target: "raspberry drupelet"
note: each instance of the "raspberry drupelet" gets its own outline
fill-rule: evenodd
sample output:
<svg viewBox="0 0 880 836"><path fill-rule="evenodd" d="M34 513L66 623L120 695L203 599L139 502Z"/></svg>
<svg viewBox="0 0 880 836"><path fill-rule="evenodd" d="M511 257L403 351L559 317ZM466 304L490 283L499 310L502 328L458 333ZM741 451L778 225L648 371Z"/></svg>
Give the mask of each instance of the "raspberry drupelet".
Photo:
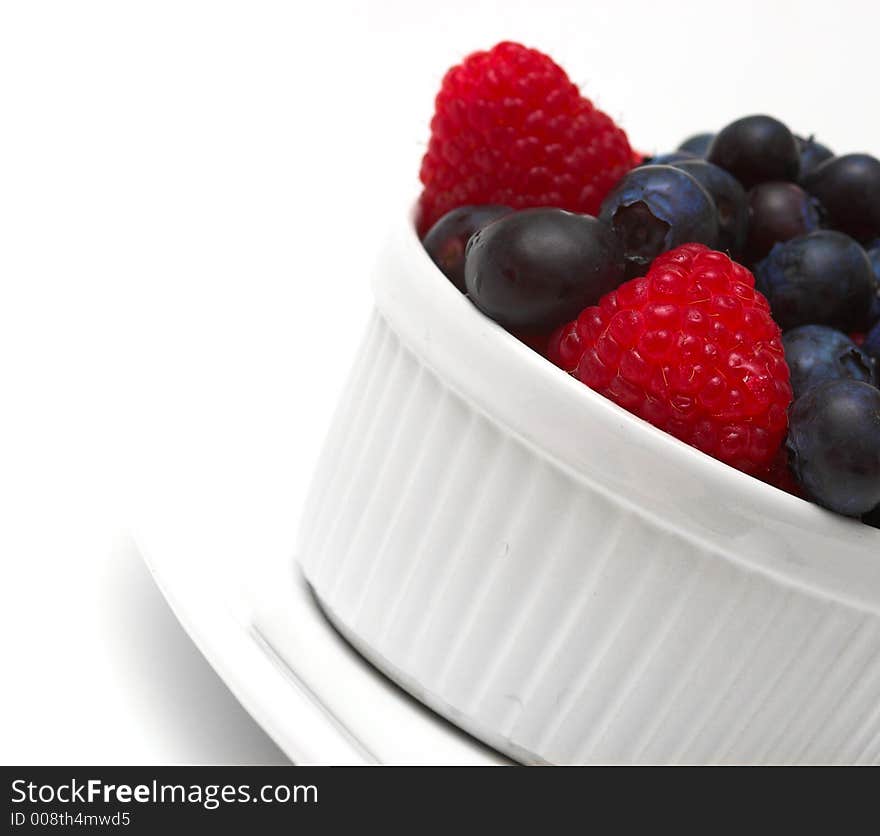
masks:
<svg viewBox="0 0 880 836"><path fill-rule="evenodd" d="M787 410L793 396L779 328L772 319L767 301L755 288L752 273L723 254L700 244L686 244L656 258L646 276L630 280L602 298L597 306L586 308L577 319L557 329L550 341L549 356L554 363L629 411L691 445L749 474L764 475L774 462L787 430Z"/></svg>
<svg viewBox="0 0 880 836"><path fill-rule="evenodd" d="M420 177L424 187L419 203L419 231L421 235L447 211L465 204L501 204L517 209L538 206L551 206L596 215L604 197L621 176L634 165L635 156L623 131L581 94L562 69L545 54L513 42L503 42L487 51L475 52L446 73L436 100L429 144L421 166Z"/></svg>

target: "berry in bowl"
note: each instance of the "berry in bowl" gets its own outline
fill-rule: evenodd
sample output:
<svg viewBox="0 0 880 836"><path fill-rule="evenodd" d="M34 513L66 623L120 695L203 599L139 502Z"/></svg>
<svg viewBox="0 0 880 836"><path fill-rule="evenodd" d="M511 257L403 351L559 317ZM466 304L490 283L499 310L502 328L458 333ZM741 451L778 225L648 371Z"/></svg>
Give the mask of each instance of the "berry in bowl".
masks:
<svg viewBox="0 0 880 836"><path fill-rule="evenodd" d="M880 391L876 386L880 335L874 311L878 285L869 254L880 197L867 162L841 164L770 117L748 117L646 164L612 120L588 102L551 58L516 44L505 43L467 58L444 77L421 174L424 189L413 214L401 216L375 274L375 311L326 442L303 518L298 549L303 570L328 618L367 659L423 702L495 748L525 763L880 763ZM865 175L860 217L847 213L840 193L853 194L853 170Z"/></svg>

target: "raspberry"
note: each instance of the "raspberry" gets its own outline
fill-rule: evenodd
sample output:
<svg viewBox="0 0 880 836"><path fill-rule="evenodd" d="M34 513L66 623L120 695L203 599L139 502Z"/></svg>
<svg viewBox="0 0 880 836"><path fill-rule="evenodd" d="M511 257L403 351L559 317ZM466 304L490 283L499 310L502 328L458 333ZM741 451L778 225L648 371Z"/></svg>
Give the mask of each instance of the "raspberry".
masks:
<svg viewBox="0 0 880 836"><path fill-rule="evenodd" d="M763 481L781 490L800 498L805 498L805 492L790 469L788 452L783 445L779 450L768 468L762 472L754 474Z"/></svg>
<svg viewBox="0 0 880 836"><path fill-rule="evenodd" d="M504 42L487 51L473 53L446 73L436 100L429 144L419 172L424 189L420 199L419 228L421 235L447 211L465 204L502 204L518 209L536 206L553 206L581 213L596 214L605 195L635 161L625 133L581 94L563 70L544 54L516 43Z"/></svg>
<svg viewBox="0 0 880 836"><path fill-rule="evenodd" d="M549 359L592 388L638 416L716 458L752 475L764 475L773 463L787 430L787 409L793 396L779 328L770 316L768 301L755 289L752 273L725 255L700 244L685 244L656 258L646 276L630 280L602 298L597 306L586 308L574 321L557 329L549 342Z"/></svg>

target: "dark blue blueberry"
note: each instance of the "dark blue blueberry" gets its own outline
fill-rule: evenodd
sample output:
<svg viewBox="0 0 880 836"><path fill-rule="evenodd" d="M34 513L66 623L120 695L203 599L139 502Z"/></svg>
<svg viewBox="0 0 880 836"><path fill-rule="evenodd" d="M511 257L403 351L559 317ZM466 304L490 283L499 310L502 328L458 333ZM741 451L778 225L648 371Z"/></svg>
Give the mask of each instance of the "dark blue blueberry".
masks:
<svg viewBox="0 0 880 836"><path fill-rule="evenodd" d="M646 158L641 164L641 166L654 165L671 165L682 161L696 159L696 154L680 151L675 151L656 155Z"/></svg>
<svg viewBox="0 0 880 836"><path fill-rule="evenodd" d="M833 157L822 163L803 179L804 188L819 199L827 214L826 221L831 228L844 232L861 241L868 241L880 235L880 160L867 154L848 154L838 157Z"/></svg>
<svg viewBox="0 0 880 836"><path fill-rule="evenodd" d="M553 208L534 208L513 213L484 227L472 236L467 247L465 262L466 289L473 303L484 313L507 328L524 330L553 328L577 316L583 308L594 304L605 294L616 288L625 278L623 255L619 242L607 224L591 216L576 214Z"/></svg>
<svg viewBox="0 0 880 836"><path fill-rule="evenodd" d="M755 271L756 286L769 300L774 318L783 330L809 324L825 324L848 333L864 329L873 293L874 281L868 256L858 243L843 233L827 230L819 230L773 246L767 257L757 264Z"/></svg>
<svg viewBox="0 0 880 836"><path fill-rule="evenodd" d="M868 244L866 250L872 265L875 283L875 293L869 313L869 321L872 325L880 321L880 238Z"/></svg>
<svg viewBox="0 0 880 836"><path fill-rule="evenodd" d="M512 212L512 208L497 205L460 206L445 214L428 230L422 241L423 246L435 263L460 291L465 292L464 268L465 250L469 239L480 228Z"/></svg>
<svg viewBox="0 0 880 836"><path fill-rule="evenodd" d="M812 135L806 139L795 134L800 153L800 171L799 180L801 181L819 165L826 160L834 156L833 152L822 144L816 141Z"/></svg>
<svg viewBox="0 0 880 836"><path fill-rule="evenodd" d="M862 521L868 525L880 529L880 504L875 509L862 517Z"/></svg>
<svg viewBox="0 0 880 836"><path fill-rule="evenodd" d="M808 390L829 380L850 379L875 384L877 380L874 360L865 353L843 332L823 325L804 325L785 332L783 339L786 360L791 373L791 383L795 399L805 394Z"/></svg>
<svg viewBox="0 0 880 836"><path fill-rule="evenodd" d="M760 184L749 191L749 214L747 254L749 261L753 263L765 257L775 243L783 242L816 230L820 227L821 209L817 200L794 183L778 181Z"/></svg>
<svg viewBox="0 0 880 836"><path fill-rule="evenodd" d="M800 152L793 133L781 122L767 115L755 115L741 118L722 129L713 140L707 155L708 160L730 172L746 189L763 182L778 180L793 181L797 179L800 168Z"/></svg>
<svg viewBox="0 0 880 836"><path fill-rule="evenodd" d="M794 403L790 410L790 421L787 445L791 468L799 482L816 502L834 511L851 516L860 516L871 511L880 503L880 390L865 383L849 380L834 380L811 389Z"/></svg>
<svg viewBox="0 0 880 836"><path fill-rule="evenodd" d="M629 276L637 275L644 271L655 257L684 243L697 242L715 248L718 241L718 227L717 212L712 198L694 177L678 168L666 165L654 165L632 169L605 198L600 211L600 218L610 225L622 243Z"/></svg>
<svg viewBox="0 0 880 836"><path fill-rule="evenodd" d="M702 133L691 136L679 145L679 151L688 152L704 159L709 147L715 136L713 133Z"/></svg>
<svg viewBox="0 0 880 836"><path fill-rule="evenodd" d="M878 321L867 334L862 347L863 351L874 358L877 364L880 364L880 321Z"/></svg>
<svg viewBox="0 0 880 836"><path fill-rule="evenodd" d="M726 251L737 261L743 252L748 230L748 201L746 192L734 177L722 169L704 160L688 160L673 165L696 179L712 197L716 207L719 227L718 248Z"/></svg>

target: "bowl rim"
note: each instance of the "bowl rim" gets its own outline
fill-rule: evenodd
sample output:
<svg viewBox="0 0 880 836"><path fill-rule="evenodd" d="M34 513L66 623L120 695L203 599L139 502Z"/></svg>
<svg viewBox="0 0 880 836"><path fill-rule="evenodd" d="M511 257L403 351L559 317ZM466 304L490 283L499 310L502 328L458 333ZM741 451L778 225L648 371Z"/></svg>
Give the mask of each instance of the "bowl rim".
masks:
<svg viewBox="0 0 880 836"><path fill-rule="evenodd" d="M880 531L854 518L844 517L784 491L725 464L637 417L564 372L479 311L439 270L422 247L415 225L416 210L410 201L410 209L398 219L374 274L373 288L379 310L402 342L444 382L492 421L501 424L534 450L577 478L595 483L582 457L569 456L553 420L561 408L570 428L584 414L627 442L637 454L645 451L664 460L673 471L699 481L705 493L735 509L738 514L767 522L774 535L789 545L818 537L835 553L818 559L815 545L802 555L790 547L776 559L767 552L767 542L749 544L762 547L749 556L709 535L709 546L741 564L782 577L788 583L812 589L818 596L839 598L880 614ZM555 416L539 410L505 409L515 402L517 386L539 395L528 400L530 407L546 397L556 409ZM499 388L490 371L504 372L503 405L495 403ZM640 504L606 485L606 493L647 513ZM664 527L680 527L674 522L654 517ZM492 394L480 391L488 379ZM416 308L423 316L411 315Z"/></svg>

